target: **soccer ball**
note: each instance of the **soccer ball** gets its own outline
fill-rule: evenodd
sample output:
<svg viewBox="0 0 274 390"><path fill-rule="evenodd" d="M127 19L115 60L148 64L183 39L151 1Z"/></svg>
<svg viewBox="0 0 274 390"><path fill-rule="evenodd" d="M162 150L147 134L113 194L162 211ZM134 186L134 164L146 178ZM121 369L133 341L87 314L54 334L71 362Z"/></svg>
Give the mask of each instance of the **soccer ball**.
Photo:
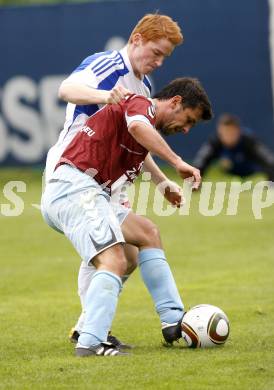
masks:
<svg viewBox="0 0 274 390"><path fill-rule="evenodd" d="M217 346L225 343L229 335L229 321L225 313L219 308L215 306L207 304L201 304L190 309L184 316L181 324L182 336L189 348L204 348Z"/></svg>

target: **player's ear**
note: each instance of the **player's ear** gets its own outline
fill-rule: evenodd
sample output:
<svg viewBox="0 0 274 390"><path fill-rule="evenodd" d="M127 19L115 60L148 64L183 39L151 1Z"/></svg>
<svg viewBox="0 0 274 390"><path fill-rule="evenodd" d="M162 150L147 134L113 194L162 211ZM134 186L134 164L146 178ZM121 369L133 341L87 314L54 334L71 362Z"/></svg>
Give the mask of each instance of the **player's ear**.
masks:
<svg viewBox="0 0 274 390"><path fill-rule="evenodd" d="M138 46L142 41L142 35L139 33L135 33L132 37L132 43Z"/></svg>
<svg viewBox="0 0 274 390"><path fill-rule="evenodd" d="M180 107L180 106L182 103L182 97L180 95L176 95L172 97L172 107L175 108Z"/></svg>

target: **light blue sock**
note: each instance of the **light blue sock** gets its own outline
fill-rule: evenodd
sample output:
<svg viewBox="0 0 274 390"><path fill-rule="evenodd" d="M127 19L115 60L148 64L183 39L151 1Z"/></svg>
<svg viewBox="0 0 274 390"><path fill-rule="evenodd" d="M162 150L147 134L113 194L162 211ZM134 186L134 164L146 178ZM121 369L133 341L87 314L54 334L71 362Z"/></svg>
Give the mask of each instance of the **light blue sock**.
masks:
<svg viewBox="0 0 274 390"><path fill-rule="evenodd" d="M122 288L121 278L113 273L108 271L97 271L93 276L85 298L85 305L86 315L84 325L78 341L81 345L89 347L96 345L107 340L107 336L111 326L116 309L119 294Z"/></svg>
<svg viewBox="0 0 274 390"><path fill-rule="evenodd" d="M168 263L167 263L165 255L163 250L157 248L143 249L139 253L139 265L142 277L146 286L150 293L154 301L156 310L160 317L161 322L172 323L178 322L182 318L184 307L180 297L172 274Z"/></svg>

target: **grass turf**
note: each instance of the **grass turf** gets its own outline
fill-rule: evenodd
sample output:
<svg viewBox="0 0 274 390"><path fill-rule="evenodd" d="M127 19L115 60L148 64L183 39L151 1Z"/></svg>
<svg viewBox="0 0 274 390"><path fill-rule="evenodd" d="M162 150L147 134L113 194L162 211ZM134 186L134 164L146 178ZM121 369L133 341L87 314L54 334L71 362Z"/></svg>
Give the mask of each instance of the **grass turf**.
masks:
<svg viewBox="0 0 274 390"><path fill-rule="evenodd" d="M72 345L67 340L68 331L78 316L80 308L76 292L79 261L77 254L66 239L49 228L43 221L38 210L30 204L39 203L41 184L40 171L12 170L1 170L1 187L10 180L20 180L26 182L27 192L19 194L24 201L24 211L19 217L6 217L1 214L0 329L0 389L128 389L167 389L184 388L190 390L213 389L274 390L274 329L273 325L274 319L274 243L273 239L274 221L274 204L263 211L263 219L255 220L252 212L250 191L241 194L237 216L227 216L224 212L214 217L204 217L198 211L199 193L192 198L190 216L180 216L177 212L169 217L158 217L150 211L149 216L159 225L162 235L164 246L178 286L187 308L200 303L210 303L221 307L228 315L231 325L231 336L224 347L208 350L191 350L179 345L172 348L162 347L159 320L154 312L151 300L140 278L138 270L132 275L121 295L117 314L112 329L120 338L136 346L129 357L75 359ZM1 191L0 204L9 203Z"/></svg>

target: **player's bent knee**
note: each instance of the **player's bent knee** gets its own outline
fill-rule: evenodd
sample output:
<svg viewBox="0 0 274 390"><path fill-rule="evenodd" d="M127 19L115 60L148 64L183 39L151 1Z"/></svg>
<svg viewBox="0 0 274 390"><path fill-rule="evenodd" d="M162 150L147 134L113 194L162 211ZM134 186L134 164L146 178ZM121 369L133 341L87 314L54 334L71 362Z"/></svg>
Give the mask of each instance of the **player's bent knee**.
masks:
<svg viewBox="0 0 274 390"><path fill-rule="evenodd" d="M103 269L116 274L119 276L123 276L126 272L127 268L127 260L124 253L123 246L120 244L116 244L105 250L96 256L92 261L92 262L98 270Z"/></svg>
<svg viewBox="0 0 274 390"><path fill-rule="evenodd" d="M127 243L134 245L140 249L141 248L147 247L161 248L161 240L159 231L157 226L151 221L145 217L141 216L138 216L133 213L131 213L122 225L122 231L125 239Z"/></svg>
<svg viewBox="0 0 274 390"><path fill-rule="evenodd" d="M161 242L160 233L158 228L154 223L149 220L146 220L145 224L143 225L142 234L142 241L141 239L142 245L140 246L151 247L161 247Z"/></svg>
<svg viewBox="0 0 274 390"><path fill-rule="evenodd" d="M158 227L156 225L152 225L154 226L149 230L149 240L150 246L157 247L161 246L161 242L160 233Z"/></svg>

